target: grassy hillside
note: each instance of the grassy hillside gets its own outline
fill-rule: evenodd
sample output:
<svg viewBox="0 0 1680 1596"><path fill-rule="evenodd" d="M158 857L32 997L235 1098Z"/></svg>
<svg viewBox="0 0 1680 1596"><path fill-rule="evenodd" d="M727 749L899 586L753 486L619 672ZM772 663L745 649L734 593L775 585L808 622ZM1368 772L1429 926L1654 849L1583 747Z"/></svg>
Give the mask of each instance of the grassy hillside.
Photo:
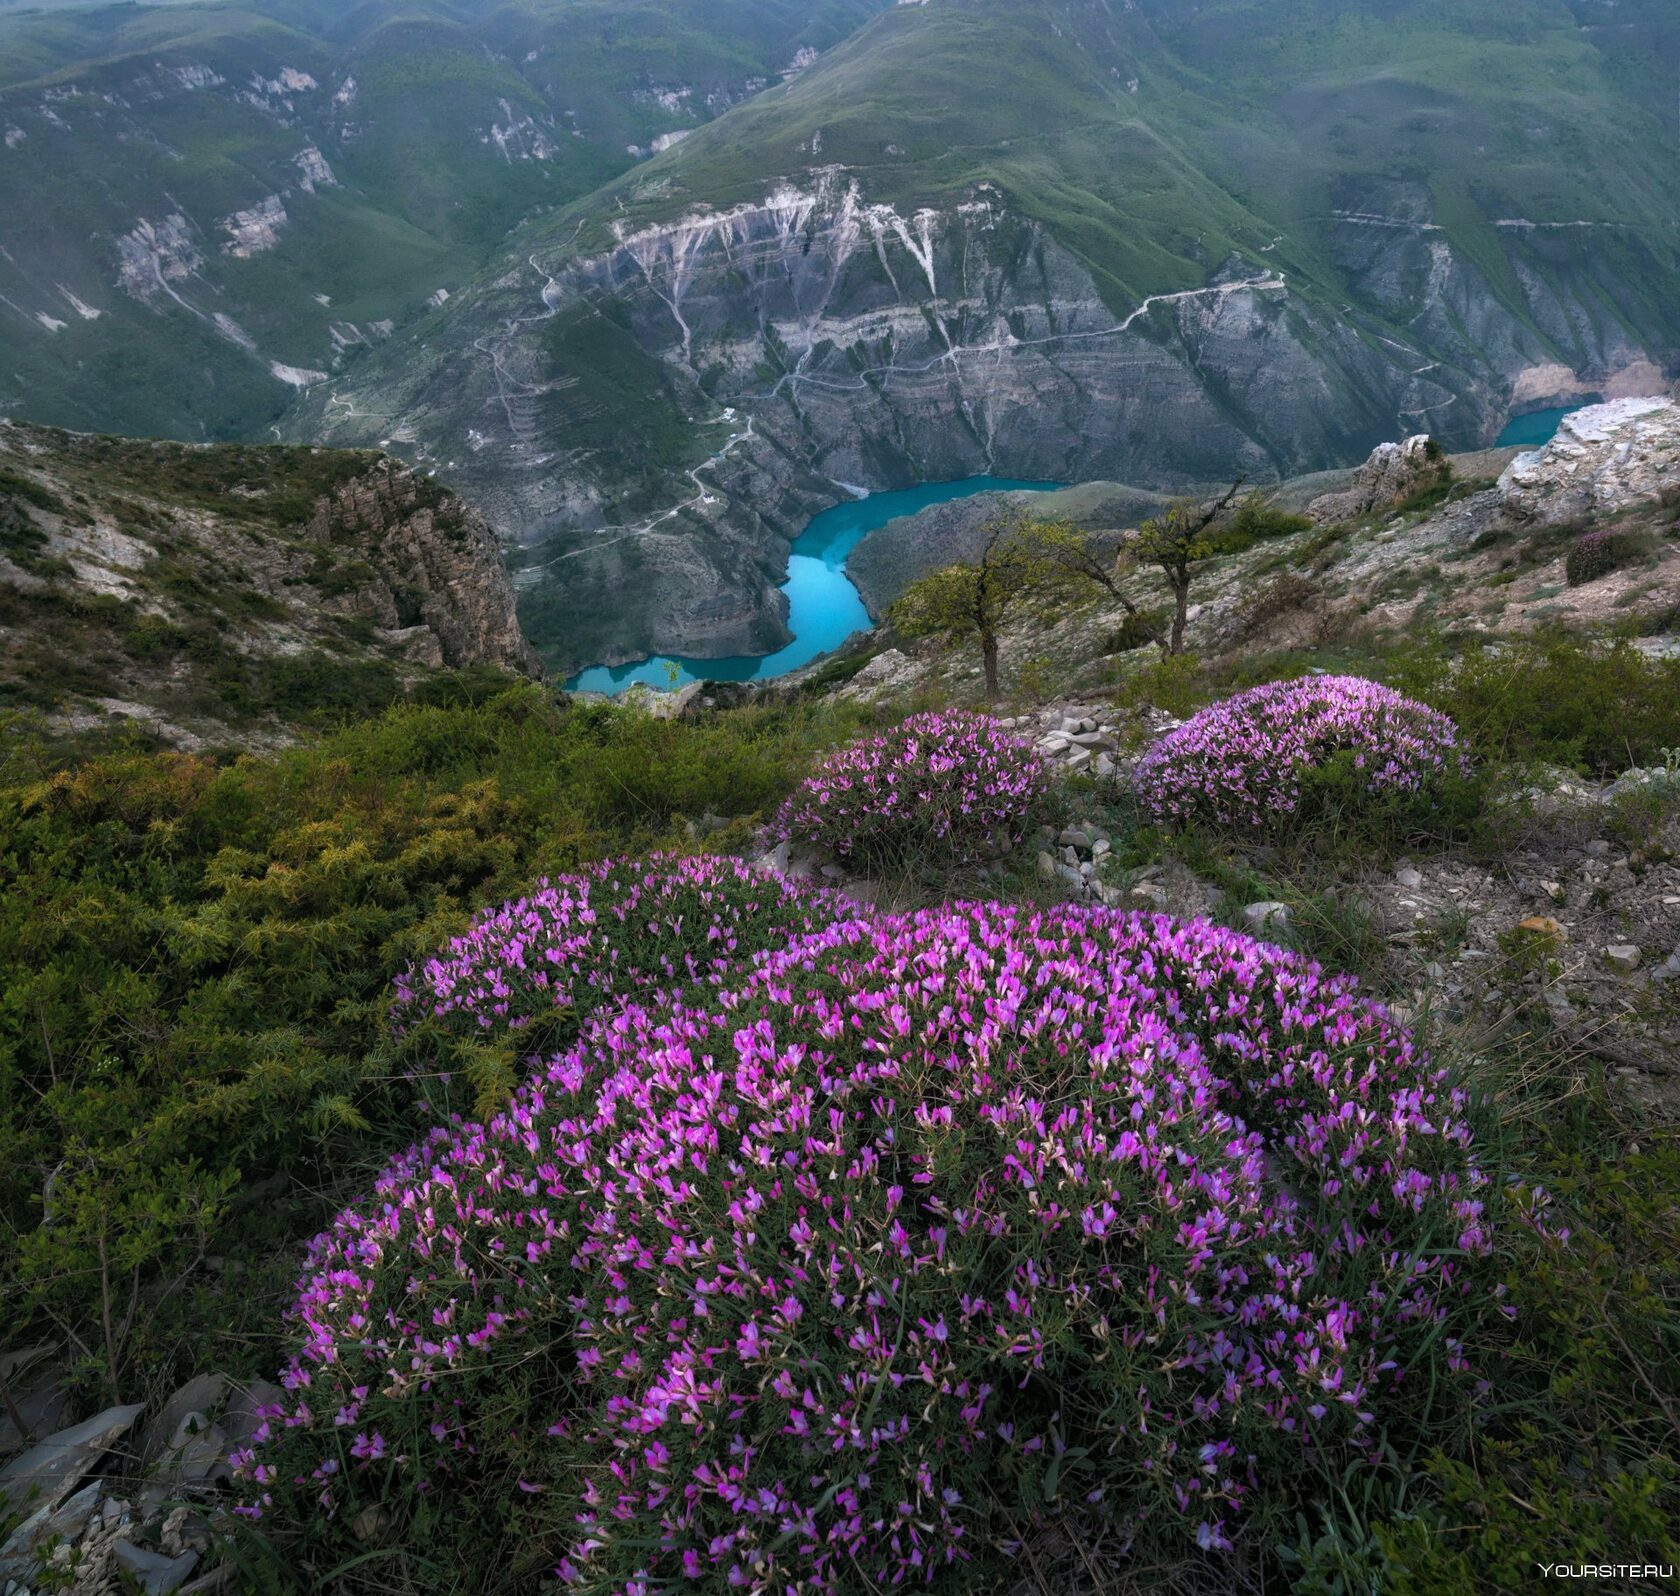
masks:
<svg viewBox="0 0 1680 1596"><path fill-rule="evenodd" d="M830 745L909 709L798 702L662 722L633 709L565 702L529 686L493 695L463 690L347 725L309 745L227 763L175 754L54 755L12 724L0 769L0 851L14 877L0 909L0 950L11 973L0 1009L0 1277L16 1339L55 1346L74 1414L129 1400L156 1408L190 1374L274 1378L303 1333L288 1316L308 1237L341 1212L380 1212L369 1194L386 1158L435 1124L427 1099L459 1087L491 1107L582 1022L572 1009L510 1008L530 1030L440 1014L403 1031L391 983L489 905L593 858L661 847L752 853L764 818ZM1081 1491L1038 1490L1045 1519L1076 1515L1079 1567L1148 1590L1164 1557L1185 1592L1391 1590L1415 1596L1511 1591L1562 1536L1642 1561L1675 1556L1674 1342L1680 1310L1674 1258L1677 1167L1672 1102L1641 1105L1549 998L1594 952L1582 945L1551 961L1498 904L1496 944L1476 967L1501 988L1485 1010L1456 988L1476 909L1441 883L1492 882L1512 861L1557 874L1548 911L1573 921L1672 882L1673 799L1560 819L1515 797L1603 720L1607 701L1674 724L1673 667L1560 641L1456 673L1435 649L1338 661L1373 676L1400 676L1461 719L1479 768L1459 807L1418 831L1358 830L1334 814L1278 845L1150 823L1124 785L1076 779L1055 791L1051 836L1102 837L1104 889L1149 908L1188 883L1234 925L1250 896L1288 902L1291 921L1272 932L1390 1004L1448 1070L1483 1166L1491 1252L1443 1233L1437 1253L1507 1308L1446 1349L1428 1337L1401 1397L1373 1389L1377 1446L1343 1471L1321 1456L1260 1470L1229 1550L1199 1548L1164 1512L1133 1542ZM566 1425L552 1421L588 1327L568 1326L548 1342L504 1340L483 1390L466 1364L447 1391L482 1428L470 1464L418 1478L424 1426L383 1476L344 1467L343 1492L383 1492L379 1514L321 1512L314 1488L255 1527L219 1516L209 1558L231 1557L251 1591L537 1591L576 1529ZM896 906L992 897L1005 915L1068 909L1026 840L980 873L913 857L873 885ZM1066 1352L1157 1320L1129 1292L1098 1330L1048 1313L1031 1323L1047 1371L1016 1382L1030 1397L1120 1394L1109 1363L1060 1384ZM1181 715L1230 689L1230 672L1189 667L1140 679L1093 710L1116 725L1165 702ZM950 1017L1019 1011L1038 986L1016 980L992 999L986 962L971 951L939 1032L944 1049L978 1048ZM1130 1225L1121 1257L1191 1227L1148 1223L1153 1186L1114 1178L1107 1196ZM1060 1002L1098 950L1097 930L1153 923L1088 907L1093 936L1043 979ZM1430 914L1385 937L1381 924L1408 861L1427 873ZM1066 1543L1031 1526L1033 1592L1067 1588ZM1049 1025L1057 1106L1069 1102L1080 1029L1058 1013ZM992 1042L989 1073L1045 1068L1027 1025ZM893 1018L940 986L948 953L928 949L913 993L889 962ZM902 1069L903 1040L893 1049L894 1087L852 1118L871 1123L922 1085ZM1299 674L1318 660L1303 653L1235 662L1250 680ZM915 1438L937 1433L937 1385L910 1378ZM1517 1217L1539 1185L1567 1242ZM1490 1380L1475 1402L1455 1401L1442 1361ZM955 1312L948 1272L918 1273L936 1315ZM1079 1233L1035 1202L1030 1223L997 1234ZM690 1180L753 1168L689 1150ZM1195 1019L1174 1011L1174 1051L1135 1069L1168 1071ZM1672 1023L1673 1009L1652 985L1636 1023ZM1084 1471L1144 1444L1115 1429ZM1581 856L1582 825L1602 828L1612 860ZM845 1043L827 1035L797 1067L821 1069ZM1183 1402L1159 1401L1148 1433L1175 1422ZM1023 696L1022 726L1063 718ZM983 1588L958 1572L937 1572L938 1589ZM406 1270L392 1301L411 1302L422 1281ZM1077 1163L1055 1165L1055 1193L1071 1189ZM966 1166L953 1159L920 1179L949 1182ZM978 1338L952 1338L952 1356L975 1356ZM1547 729L1535 734L1535 693L1548 700ZM769 1302L813 1288L791 1276ZM1165 1376L1152 1338L1147 1378Z"/></svg>
<svg viewBox="0 0 1680 1596"><path fill-rule="evenodd" d="M512 594L493 534L484 521L438 484L375 452L256 446L149 443L0 422L0 706L41 713L60 739L95 728L186 747L266 745L349 713L365 713L463 672L518 672L535 666L512 615Z"/></svg>
<svg viewBox="0 0 1680 1596"><path fill-rule="evenodd" d="M274 5L120 5L0 14L0 208L32 225L8 234L0 280L0 411L79 428L204 438L255 437L303 384L417 318L435 292L459 287L521 218L567 204L631 165L658 137L696 126L793 67L801 51L827 47L876 10L876 0L828 0L812 8L777 0L736 0L717 8L686 0L508 5L376 2L350 11L300 0Z"/></svg>
<svg viewBox="0 0 1680 1596"><path fill-rule="evenodd" d="M1233 250L1301 275L1325 294L1349 289L1330 244L1337 212L1369 209L1384 184L1417 191L1423 209L1391 220L1434 221L1520 306L1502 221L1586 222L1615 234L1603 246L1623 266L1652 255L1675 269L1677 187L1664 122L1646 89L1653 74L1680 67L1680 36L1657 10L1619 15L1614 31L1581 25L1563 0L1403 0L1308 0L1284 9L1255 0L1153 0L1119 9L1091 0L934 0L886 13L798 81L767 94L644 169L626 175L580 213L634 226L697 203L723 208L762 196L769 178L836 164L855 174L869 198L906 208L964 200L986 182L1080 253L1123 311L1148 294L1196 285ZM1623 272L1606 289L1652 312L1661 302Z"/></svg>

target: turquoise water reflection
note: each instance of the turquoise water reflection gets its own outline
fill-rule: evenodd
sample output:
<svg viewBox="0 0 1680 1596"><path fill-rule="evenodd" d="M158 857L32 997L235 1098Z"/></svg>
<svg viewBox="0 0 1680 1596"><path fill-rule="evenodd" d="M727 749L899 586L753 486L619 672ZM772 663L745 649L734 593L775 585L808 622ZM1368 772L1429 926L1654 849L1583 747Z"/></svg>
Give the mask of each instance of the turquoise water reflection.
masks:
<svg viewBox="0 0 1680 1596"><path fill-rule="evenodd" d="M565 685L570 689L616 694L636 682L664 688L700 680L756 681L770 679L805 665L873 625L856 588L844 571L847 558L864 536L889 521L935 504L986 492L1051 490L1061 484L982 477L876 494L832 507L814 517L792 546L788 578L782 588L789 600L788 625L794 641L771 655L701 659L660 656L623 666L586 668Z"/></svg>
<svg viewBox="0 0 1680 1596"><path fill-rule="evenodd" d="M1555 436L1563 419L1581 407L1573 405L1567 407L1543 409L1513 418L1497 439L1496 447L1521 447L1537 448L1547 443Z"/></svg>

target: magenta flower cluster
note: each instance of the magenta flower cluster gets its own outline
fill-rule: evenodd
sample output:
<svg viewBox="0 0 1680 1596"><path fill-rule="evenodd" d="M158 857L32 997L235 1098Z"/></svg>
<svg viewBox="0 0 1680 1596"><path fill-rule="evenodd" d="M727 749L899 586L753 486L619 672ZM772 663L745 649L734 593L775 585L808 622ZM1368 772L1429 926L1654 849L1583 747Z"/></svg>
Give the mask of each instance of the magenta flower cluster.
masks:
<svg viewBox="0 0 1680 1596"><path fill-rule="evenodd" d="M432 959L396 978L391 1019L400 1033L429 1018L468 1035L522 1029L562 1011L577 1020L629 994L715 982L767 948L776 949L857 909L833 890L812 887L727 857L662 855L646 859L603 862L581 873L539 882L530 894L486 912Z"/></svg>
<svg viewBox="0 0 1680 1596"><path fill-rule="evenodd" d="M1224 929L1102 910L971 904L829 924L721 986L601 1013L488 1124L452 1123L406 1154L314 1244L295 1310L303 1338L258 1443L237 1459L249 1516L341 1527L347 1554L366 1508L427 1514L433 1535L472 1529L472 1492L495 1489L498 1532L577 1592L635 1595L686 1585L770 1596L976 1580L1013 1534L1062 1512L1109 1514L1122 1529L1173 1522L1202 1547L1225 1546L1260 1483L1373 1457L1404 1407L1475 1386L1460 1343L1467 1328L1503 1310L1482 1259L1496 1241L1463 1096L1383 1009L1313 963Z"/></svg>
<svg viewBox="0 0 1680 1596"><path fill-rule="evenodd" d="M781 838L812 845L844 859L870 860L928 854L968 862L994 857L1015 844L1032 823L1048 789L1048 771L1032 746L994 718L973 712L953 711L916 714L886 733L853 741L830 754L783 805L774 827Z"/></svg>
<svg viewBox="0 0 1680 1596"><path fill-rule="evenodd" d="M1277 827L1299 817L1316 784L1332 771L1345 777L1348 791L1362 800L1378 803L1425 798L1451 775L1464 775L1469 768L1456 725L1449 717L1376 682L1348 676L1319 676L1266 684L1212 705L1157 741L1138 763L1135 785L1143 805L1158 821L1252 828Z"/></svg>

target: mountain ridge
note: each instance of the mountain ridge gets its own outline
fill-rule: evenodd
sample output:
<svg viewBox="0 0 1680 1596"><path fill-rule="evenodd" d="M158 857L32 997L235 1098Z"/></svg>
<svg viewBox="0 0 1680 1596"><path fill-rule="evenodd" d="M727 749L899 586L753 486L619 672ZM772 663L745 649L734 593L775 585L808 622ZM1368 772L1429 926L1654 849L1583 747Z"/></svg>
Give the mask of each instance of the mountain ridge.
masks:
<svg viewBox="0 0 1680 1596"><path fill-rule="evenodd" d="M290 434L359 442L377 428L480 499L509 534L528 627L556 669L664 650L695 654L763 651L786 641L773 592L789 538L847 487L886 488L983 473L1045 479L1113 478L1163 490L1241 470L1263 481L1360 460L1374 443L1426 425L1456 449L1488 444L1512 405L1667 382L1680 342L1667 285L1680 283L1673 174L1656 159L1657 126L1638 105L1612 116L1616 68L1554 0L1485 0L1444 17L1435 5L1308 7L1276 26L1273 53L1318 60L1315 84L1278 89L1263 66L1227 79L1225 53L1262 15L1244 0L1203 8L1173 0L1119 11L1095 0L938 0L881 14L794 82L753 99L587 199L514 235L500 264L428 320L420 336L305 397L286 425ZM1558 155L1592 132L1606 169L1596 188ZM1348 129L1347 106L1383 85L1371 126ZM1198 62L1193 27L1214 18L1219 49ZM1553 93L1559 73L1581 79L1570 97ZM1523 21L1513 43L1492 24Z"/></svg>

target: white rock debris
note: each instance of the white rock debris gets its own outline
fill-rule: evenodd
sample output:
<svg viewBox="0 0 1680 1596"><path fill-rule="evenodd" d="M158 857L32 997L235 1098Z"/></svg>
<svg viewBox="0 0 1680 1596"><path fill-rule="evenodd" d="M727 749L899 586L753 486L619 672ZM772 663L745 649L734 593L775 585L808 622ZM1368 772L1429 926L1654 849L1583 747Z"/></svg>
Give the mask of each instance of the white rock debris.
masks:
<svg viewBox="0 0 1680 1596"><path fill-rule="evenodd" d="M306 192L313 193L317 187L338 187L338 181L320 150L312 144L298 154L294 161L302 173L300 185Z"/></svg>
<svg viewBox="0 0 1680 1596"><path fill-rule="evenodd" d="M181 212L173 212L156 221L141 219L131 231L118 238L119 263L118 286L138 300L149 303L161 293L178 299L169 285L187 279L203 265L203 257L195 243L191 224Z"/></svg>
<svg viewBox="0 0 1680 1596"><path fill-rule="evenodd" d="M280 195L270 195L253 207L235 212L219 224L230 236L223 250L236 258L245 259L275 248L279 241L279 230L290 220Z"/></svg>

